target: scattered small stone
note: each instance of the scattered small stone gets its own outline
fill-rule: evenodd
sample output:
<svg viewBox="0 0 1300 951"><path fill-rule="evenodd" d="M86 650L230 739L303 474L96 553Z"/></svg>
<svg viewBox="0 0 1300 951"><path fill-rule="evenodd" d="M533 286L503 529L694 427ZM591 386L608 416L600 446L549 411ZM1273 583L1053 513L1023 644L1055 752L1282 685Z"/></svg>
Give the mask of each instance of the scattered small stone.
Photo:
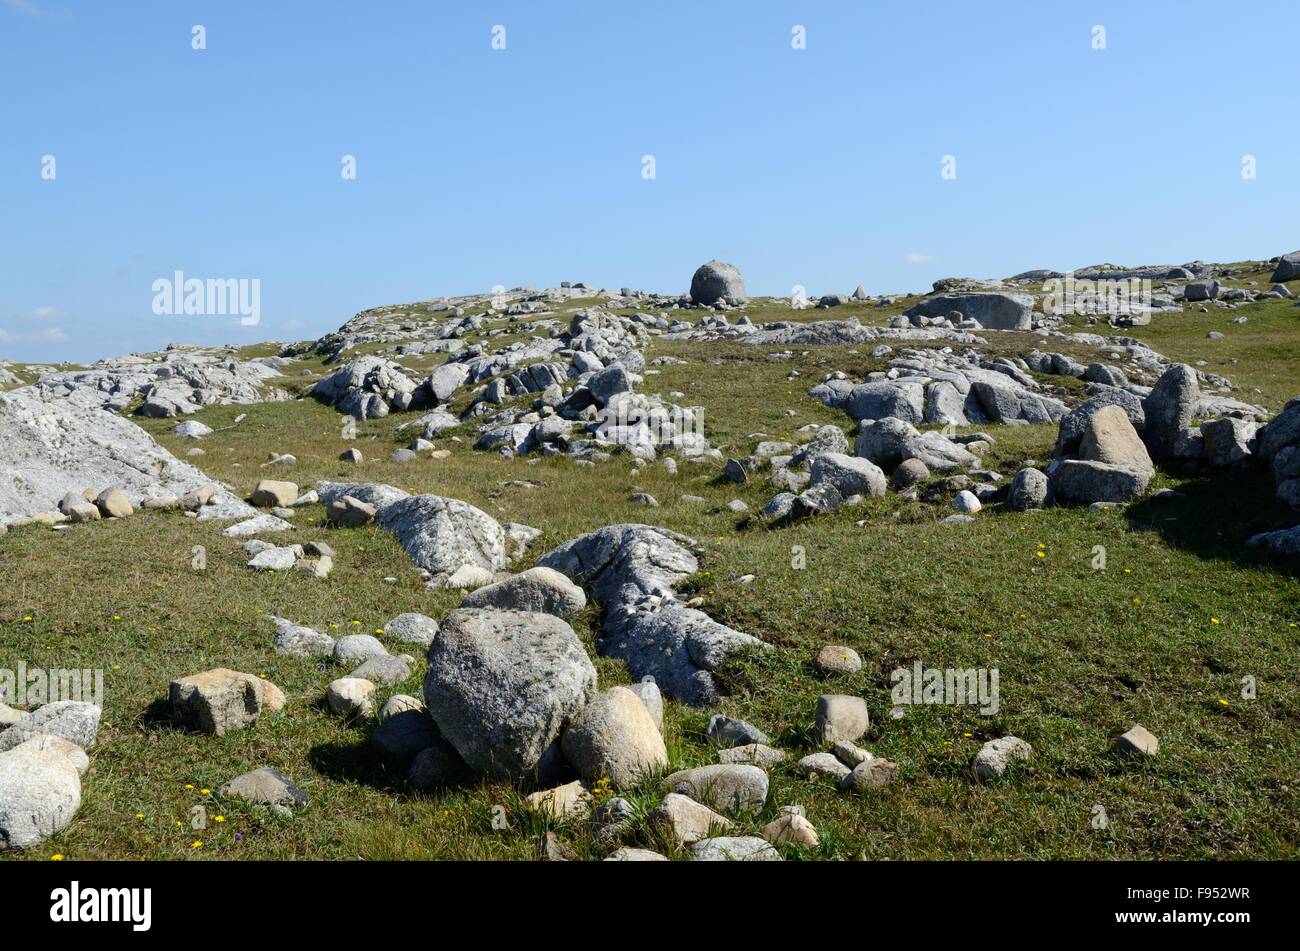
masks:
<svg viewBox="0 0 1300 951"><path fill-rule="evenodd" d="M699 861L782 861L780 853L765 839L757 837L743 836L739 837L719 837L702 840L690 846L692 860Z"/></svg>
<svg viewBox="0 0 1300 951"><path fill-rule="evenodd" d="M783 814L762 828L762 838L775 845L792 845L805 849L812 849L818 847L820 841L814 826L806 817L798 814Z"/></svg>
<svg viewBox="0 0 1300 951"><path fill-rule="evenodd" d="M832 744L839 740L855 741L864 735L869 727L869 717L865 699L856 696L826 694L818 698L816 717L816 732L824 744Z"/></svg>
<svg viewBox="0 0 1300 951"><path fill-rule="evenodd" d="M753 765L731 764L719 764L678 771L668 776L662 784L666 791L682 794L722 812L750 811L760 809L766 801L769 781L765 771Z"/></svg>
<svg viewBox="0 0 1300 951"><path fill-rule="evenodd" d="M1012 735L986 741L973 759L971 766L974 777L981 781L989 781L1002 776L1015 760L1026 761L1030 758L1032 751L1031 744Z"/></svg>
<svg viewBox="0 0 1300 951"><path fill-rule="evenodd" d="M753 744L768 744L769 738L761 730L744 720L718 714L711 717L706 731L711 743L722 746L739 746Z"/></svg>
<svg viewBox="0 0 1300 951"><path fill-rule="evenodd" d="M218 795L236 798L258 804L292 807L305 805L308 801L308 795L279 770L273 767L262 767L232 779L218 788Z"/></svg>
<svg viewBox="0 0 1300 951"><path fill-rule="evenodd" d="M861 669L862 663L860 657L856 651L850 647L838 645L826 645L820 649L814 661L815 668L822 674L855 673Z"/></svg>
<svg viewBox="0 0 1300 951"><path fill-rule="evenodd" d="M257 720L263 711L279 711L286 702L283 692L269 681L247 674L223 668L217 668L178 679L170 684L170 702L174 720L183 727L218 736L247 727Z"/></svg>
<svg viewBox="0 0 1300 951"><path fill-rule="evenodd" d="M1132 728L1117 738L1113 745L1117 752L1127 755L1155 757L1158 753L1159 747L1158 739L1144 727L1136 723Z"/></svg>
<svg viewBox="0 0 1300 951"><path fill-rule="evenodd" d="M731 821L704 805L685 795L670 792L647 817L649 824L663 831L679 844L690 844L706 838L713 832L725 831L733 826Z"/></svg>
<svg viewBox="0 0 1300 951"><path fill-rule="evenodd" d="M897 765L888 759L874 757L858 764L840 783L840 788L845 791L858 792L883 788L897 780L899 773Z"/></svg>
<svg viewBox="0 0 1300 951"><path fill-rule="evenodd" d="M366 679L355 677L338 678L328 685L325 696L327 706L330 712L349 720L370 716L374 711L374 696L376 688L374 683Z"/></svg>

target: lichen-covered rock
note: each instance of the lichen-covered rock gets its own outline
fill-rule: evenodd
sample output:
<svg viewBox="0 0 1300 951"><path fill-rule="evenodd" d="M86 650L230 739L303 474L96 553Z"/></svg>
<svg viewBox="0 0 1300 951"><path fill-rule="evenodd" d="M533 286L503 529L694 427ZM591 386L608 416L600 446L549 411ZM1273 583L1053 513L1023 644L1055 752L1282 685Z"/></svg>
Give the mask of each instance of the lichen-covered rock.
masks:
<svg viewBox="0 0 1300 951"><path fill-rule="evenodd" d="M425 705L438 728L469 766L502 779L532 775L552 749L564 728L595 696L597 674L570 625L552 615L487 609L461 609L448 614L430 650L424 688Z"/></svg>
<svg viewBox="0 0 1300 951"><path fill-rule="evenodd" d="M538 564L555 569L585 587L604 608L603 631L598 646L600 653L625 660L634 679L652 676L663 692L696 706L716 703L719 693L712 673L735 651L762 645L758 639L715 622L701 611L689 608L676 599L675 586L699 570L692 540L685 536L647 525L624 524L609 526L567 542L541 558Z"/></svg>

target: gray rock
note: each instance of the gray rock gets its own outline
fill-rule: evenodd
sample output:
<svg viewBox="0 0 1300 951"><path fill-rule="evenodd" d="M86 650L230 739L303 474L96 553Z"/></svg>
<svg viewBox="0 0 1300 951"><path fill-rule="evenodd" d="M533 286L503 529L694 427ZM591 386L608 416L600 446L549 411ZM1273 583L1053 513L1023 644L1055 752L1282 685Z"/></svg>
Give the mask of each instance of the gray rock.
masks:
<svg viewBox="0 0 1300 951"><path fill-rule="evenodd" d="M101 713L101 709L92 703L64 700L47 704L21 718L18 722L0 732L0 752L10 750L36 736L47 735L58 737L84 749L91 749L96 741Z"/></svg>
<svg viewBox="0 0 1300 951"><path fill-rule="evenodd" d="M277 653L293 656L311 658L322 658L332 656L335 648L335 639L326 634L281 618L274 619L277 630L274 646Z"/></svg>
<svg viewBox="0 0 1300 951"><path fill-rule="evenodd" d="M786 760L786 753L762 743L750 743L739 746L721 749L717 753L718 762L725 764L751 764L764 769L770 769L775 767Z"/></svg>
<svg viewBox="0 0 1300 951"><path fill-rule="evenodd" d="M1200 398L1196 370L1184 364L1175 364L1164 372L1143 402L1145 424L1142 434L1153 461L1160 462L1174 458L1178 439L1183 430L1188 429Z"/></svg>
<svg viewBox="0 0 1300 951"><path fill-rule="evenodd" d="M1132 728L1117 738L1113 744L1115 751L1125 755L1155 757L1160 749L1158 739L1140 724L1135 724Z"/></svg>
<svg viewBox="0 0 1300 951"><path fill-rule="evenodd" d="M575 633L564 621L546 614L462 608L447 616L429 653L424 692L426 705L436 725L469 766L500 778L523 777L535 771L568 722L596 695L596 672Z"/></svg>
<svg viewBox="0 0 1300 951"><path fill-rule="evenodd" d="M279 770L273 767L262 767L237 777L223 784L218 790L219 796L236 798L258 804L292 807L305 805L308 801L308 795Z"/></svg>
<svg viewBox="0 0 1300 951"><path fill-rule="evenodd" d="M379 526L393 533L416 565L427 570L437 579L446 579L463 567L472 566L493 574L506 566L505 532L495 519L471 505L460 500L431 495L404 497L381 508L375 518Z"/></svg>
<svg viewBox="0 0 1300 951"><path fill-rule="evenodd" d="M771 520L783 518L791 515L796 497L794 493L786 491L778 493L763 508L760 513L760 518Z"/></svg>
<svg viewBox="0 0 1300 951"><path fill-rule="evenodd" d="M336 640L333 652L333 657L336 663L344 666L357 664L374 657L387 655L388 651L380 641L372 635L364 634L352 634L344 636Z"/></svg>
<svg viewBox="0 0 1300 951"><path fill-rule="evenodd" d="M403 694L397 694L390 697L381 708L377 719L382 722L399 714L412 711L419 712L427 712L423 702L417 698Z"/></svg>
<svg viewBox="0 0 1300 951"><path fill-rule="evenodd" d="M1046 503L1049 493L1049 479L1042 471L1032 467L1027 467L1018 471L1010 485L1007 502L1013 510L1020 511L1042 508Z"/></svg>
<svg viewBox="0 0 1300 951"><path fill-rule="evenodd" d="M445 741L432 718L425 710L410 710L398 713L383 720L377 725L371 736L371 745L384 761L401 766L407 765L422 751L432 746L443 745Z"/></svg>
<svg viewBox="0 0 1300 951"><path fill-rule="evenodd" d="M733 747L751 744L769 744L769 738L759 729L747 721L716 714L710 718L706 733L711 742L719 746Z"/></svg>
<svg viewBox="0 0 1300 951"><path fill-rule="evenodd" d="M818 456L813 460L811 468L811 485L815 487L824 483L830 484L845 498L855 495L881 497L886 493L886 480L883 472L869 459L829 452Z"/></svg>
<svg viewBox="0 0 1300 951"><path fill-rule="evenodd" d="M1031 744L1014 736L1006 736L985 742L972 760L971 769L975 778L985 782L1001 777L1014 761L1028 761L1032 752Z"/></svg>
<svg viewBox="0 0 1300 951"><path fill-rule="evenodd" d="M860 763L852 769L848 775L842 778L839 785L841 790L849 792L862 792L878 790L896 781L899 774L898 766L890 760L874 757Z"/></svg>
<svg viewBox="0 0 1300 951"><path fill-rule="evenodd" d="M473 592L465 597L461 607L472 608L492 607L510 610L539 612L564 617L580 612L586 605L586 596L582 589L562 573L548 567L535 567Z"/></svg>
<svg viewBox="0 0 1300 951"><path fill-rule="evenodd" d="M791 504L791 516L795 518L805 518L817 515L833 513L844 505L844 498L832 483L824 482L806 490L798 495Z"/></svg>
<svg viewBox="0 0 1300 951"><path fill-rule="evenodd" d="M408 783L417 790L424 792L436 791L455 784L468 774L468 768L451 745L439 737L438 742L425 747L415 754L408 772Z"/></svg>
<svg viewBox="0 0 1300 951"><path fill-rule="evenodd" d="M861 669L862 663L858 654L853 648L837 645L827 645L820 649L814 660L814 665L821 674L843 674L854 673Z"/></svg>
<svg viewBox="0 0 1300 951"><path fill-rule="evenodd" d="M355 669L349 676L367 679L377 684L392 685L403 682L411 676L411 668L403 658L389 655L369 657Z"/></svg>
<svg viewBox="0 0 1300 951"><path fill-rule="evenodd" d="M252 675L223 668L218 668L174 680L170 686L170 702L173 719L182 727L218 736L250 726L264 712L281 710L286 701L282 692L272 683Z"/></svg>
<svg viewBox="0 0 1300 951"><path fill-rule="evenodd" d="M633 678L652 676L665 694L697 706L716 702L719 693L712 672L722 665L733 652L762 645L758 639L715 622L704 613L681 604L673 587L698 571L698 560L692 550L697 544L686 536L642 524L612 525L563 544L539 560L540 565L556 569L585 587L604 608L603 633L597 647L602 654L624 660Z"/></svg>
<svg viewBox="0 0 1300 951"><path fill-rule="evenodd" d="M721 300L735 304L744 303L749 299L740 271L733 265L714 259L699 267L692 277L690 293L692 299L696 304L712 305Z"/></svg>
<svg viewBox="0 0 1300 951"><path fill-rule="evenodd" d="M358 527L366 524L373 520L376 512L375 506L351 496L345 495L329 503L327 507L327 519L330 524L345 527Z"/></svg>
<svg viewBox="0 0 1300 951"><path fill-rule="evenodd" d="M805 463L809 463L819 455L828 452L849 454L849 442L840 427L828 425L819 428L809 441L796 449L790 460L790 466L797 466Z"/></svg>
<svg viewBox="0 0 1300 951"><path fill-rule="evenodd" d="M67 826L80 806L81 798L80 773L71 758L37 738L26 741L0 754L0 851L32 848Z"/></svg>
<svg viewBox="0 0 1300 951"><path fill-rule="evenodd" d="M820 696L817 703L815 732L824 744L832 744L839 740L855 741L864 735L869 727L869 717L866 702L860 696L827 694Z"/></svg>
<svg viewBox="0 0 1300 951"><path fill-rule="evenodd" d="M664 703L661 691L653 679L648 678L628 685L626 687L639 697L649 712L658 730L662 733L664 722Z"/></svg>
<svg viewBox="0 0 1300 951"><path fill-rule="evenodd" d="M1104 463L1085 460L1066 460L1060 463L1050 478L1051 493L1055 501L1064 503L1091 504L1100 502L1119 503L1130 501L1146 493L1151 477L1150 471L1137 471Z"/></svg>
<svg viewBox="0 0 1300 951"><path fill-rule="evenodd" d="M878 420L892 417L914 425L924 422L925 391L922 384L911 382L868 382L852 387L844 408L854 420Z"/></svg>
<svg viewBox="0 0 1300 951"><path fill-rule="evenodd" d="M896 491L903 491L918 485L929 479L931 474L925 463L920 458L910 458L902 461L894 471L890 481Z"/></svg>
<svg viewBox="0 0 1300 951"><path fill-rule="evenodd" d="M1034 297L1019 293L983 292L979 293L948 293L926 298L905 312L907 317L944 317L954 311L959 312L964 319L977 321L982 328L993 330L1028 330L1032 324Z"/></svg>
<svg viewBox="0 0 1300 951"><path fill-rule="evenodd" d="M374 684L363 677L340 677L335 681L330 681L330 685L325 688L325 706L333 715L353 720L358 717L369 717L374 711Z"/></svg>
<svg viewBox="0 0 1300 951"><path fill-rule="evenodd" d="M1230 417L1204 422L1199 429L1203 439L1204 458L1212 466L1225 467L1246 459L1251 456L1251 444L1256 434L1257 426L1254 422Z"/></svg>
<svg viewBox="0 0 1300 951"><path fill-rule="evenodd" d="M851 768L842 763L834 754L826 752L818 752L801 758L798 762L799 769L813 778L824 775L830 777L835 780L837 784L851 773Z"/></svg>
<svg viewBox="0 0 1300 951"><path fill-rule="evenodd" d="M685 795L670 792L662 800L658 806L647 815L648 824L664 833L679 844L690 844L706 838L712 833L729 830L732 826L731 821L704 805Z"/></svg>
<svg viewBox="0 0 1300 951"><path fill-rule="evenodd" d="M783 861L782 857L775 847L760 837L741 836L737 837L716 837L699 841L690 846L692 861Z"/></svg>
<svg viewBox="0 0 1300 951"><path fill-rule="evenodd" d="M426 647L432 643L438 632L438 624L433 618L417 613L409 612L398 615L385 624L383 629L386 636L392 637L403 643L422 645Z"/></svg>
<svg viewBox="0 0 1300 951"><path fill-rule="evenodd" d="M1271 277L1271 281L1277 283L1283 283L1300 279L1300 250L1282 256Z"/></svg>
<svg viewBox="0 0 1300 951"><path fill-rule="evenodd" d="M884 469L894 469L904 461L904 450L908 440L919 435L918 430L910 423L892 416L877 420L862 420L854 446L854 454L868 460Z"/></svg>
<svg viewBox="0 0 1300 951"><path fill-rule="evenodd" d="M1141 433L1145 427L1145 413L1141 399L1129 391L1112 388L1087 400L1068 412L1060 421L1057 444L1053 454L1060 458L1077 453L1079 444L1093 415L1105 406L1116 405L1123 409L1136 430Z"/></svg>
<svg viewBox="0 0 1300 951"><path fill-rule="evenodd" d="M721 812L757 811L762 808L767 798L769 780L766 772L757 766L740 764L716 764L678 771L667 776L662 785L664 791L683 795Z"/></svg>
<svg viewBox="0 0 1300 951"><path fill-rule="evenodd" d="M80 493L87 486L115 486L133 500L152 493L182 496L211 484L211 480L196 468L173 457L136 424L101 410L94 396L81 390L67 398L44 400L36 388L25 387L0 394L0 469L6 476L0 483L0 512L15 515L31 515L50 510L68 492ZM254 511L225 489L217 489L211 498L232 518L251 516Z"/></svg>
<svg viewBox="0 0 1300 951"><path fill-rule="evenodd" d="M175 429L175 434L180 438L198 439L211 434L213 430L204 424L196 420L187 420L178 424Z"/></svg>
<svg viewBox="0 0 1300 951"><path fill-rule="evenodd" d="M626 789L634 786L648 774L668 767L668 756L666 747L652 716L639 696L624 687L614 687L600 694L574 717L562 736L562 747L565 757L585 781L592 783L602 778L607 778L614 789Z"/></svg>
<svg viewBox="0 0 1300 951"><path fill-rule="evenodd" d="M1100 408L1089 420L1079 446L1079 455L1083 459L1147 473L1153 473L1153 464L1145 446L1125 413L1120 407L1112 405Z"/></svg>
<svg viewBox="0 0 1300 951"><path fill-rule="evenodd" d="M603 861L670 861L667 857L660 853L645 849L628 847L624 847L616 850L606 857Z"/></svg>

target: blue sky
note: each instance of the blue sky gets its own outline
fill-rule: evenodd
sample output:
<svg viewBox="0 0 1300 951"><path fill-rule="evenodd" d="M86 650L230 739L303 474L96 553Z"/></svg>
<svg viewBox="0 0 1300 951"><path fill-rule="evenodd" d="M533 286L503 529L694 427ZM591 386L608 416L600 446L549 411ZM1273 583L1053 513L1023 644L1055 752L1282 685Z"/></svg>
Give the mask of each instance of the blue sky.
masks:
<svg viewBox="0 0 1300 951"><path fill-rule="evenodd" d="M215 343L317 337L367 306L565 280L681 292L698 264L714 256L739 265L752 293L911 290L947 275L1004 276L1026 268L1261 258L1300 248L1300 129L1295 120L1294 2L1265 1L1229 10L1208 2L760 2L333 2L0 0L0 225L0 360L79 361L183 341ZM177 270L198 278L259 278L262 315L257 327L218 317L154 315L152 282ZM343 155L356 156L356 181L339 175ZM956 156L956 180L940 177L942 156ZM206 50L191 49L193 25L206 27ZM791 49L793 26L806 27L807 49ZM1242 156L1255 155L1257 178L1242 179ZM493 26L505 26L506 49L491 49ZM42 180L43 156L55 156L56 179ZM655 179L641 178L644 154L655 156ZM1106 28L1106 50L1092 49L1095 25Z"/></svg>

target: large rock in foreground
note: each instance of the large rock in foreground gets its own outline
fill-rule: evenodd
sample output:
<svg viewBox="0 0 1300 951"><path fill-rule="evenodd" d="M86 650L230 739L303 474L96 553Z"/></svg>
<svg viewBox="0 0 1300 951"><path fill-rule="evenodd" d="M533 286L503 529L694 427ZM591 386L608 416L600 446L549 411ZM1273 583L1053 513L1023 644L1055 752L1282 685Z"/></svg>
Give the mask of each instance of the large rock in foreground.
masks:
<svg viewBox="0 0 1300 951"><path fill-rule="evenodd" d="M721 300L734 304L743 303L749 299L740 271L733 265L714 259L699 267L693 275L690 291L691 299L698 304L711 305Z"/></svg>
<svg viewBox="0 0 1300 951"><path fill-rule="evenodd" d="M565 727L595 696L598 676L579 639L567 623L549 614L481 609L461 609L447 615L429 652L423 696L429 713L443 735L470 767L499 778L524 778L546 770L558 761L558 739Z"/></svg>
<svg viewBox="0 0 1300 951"><path fill-rule="evenodd" d="M0 394L0 504L0 524L14 517L54 510L62 497L93 487L98 491L109 487L120 489L134 507L145 497L171 495L179 497L213 484L200 470L175 458L136 424L98 408L98 401L77 391L65 398L42 399L32 387ZM224 489L217 489L211 501L222 506L229 518L252 516L253 510Z"/></svg>
<svg viewBox="0 0 1300 951"><path fill-rule="evenodd" d="M587 783L606 778L615 789L626 789L636 785L647 773L668 767L668 756L664 742L650 710L638 695L628 688L619 686L604 692L581 711L563 735L562 746L566 758Z"/></svg>
<svg viewBox="0 0 1300 951"><path fill-rule="evenodd" d="M0 851L29 848L60 831L70 822L81 802L80 774L74 760L59 749L56 744L44 742L44 738L39 737L24 742L8 752L0 753Z"/></svg>

